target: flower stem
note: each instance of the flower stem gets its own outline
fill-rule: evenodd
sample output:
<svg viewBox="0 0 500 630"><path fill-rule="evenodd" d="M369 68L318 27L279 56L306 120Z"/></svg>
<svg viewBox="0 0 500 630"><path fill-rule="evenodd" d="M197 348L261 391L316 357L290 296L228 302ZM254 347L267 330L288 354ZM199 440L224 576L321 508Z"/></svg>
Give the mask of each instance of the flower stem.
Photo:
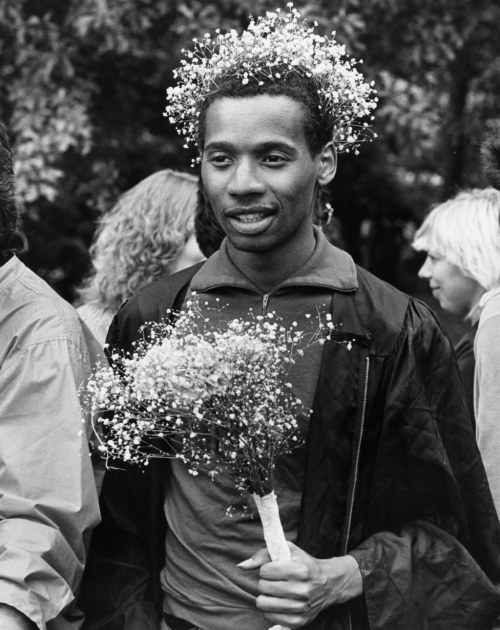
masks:
<svg viewBox="0 0 500 630"><path fill-rule="evenodd" d="M291 559L291 555L284 533L279 514L279 509L276 494L272 491L262 497L255 493L252 495L260 516L263 528L265 542L272 561L285 561ZM269 630L289 630L287 627L276 625Z"/></svg>

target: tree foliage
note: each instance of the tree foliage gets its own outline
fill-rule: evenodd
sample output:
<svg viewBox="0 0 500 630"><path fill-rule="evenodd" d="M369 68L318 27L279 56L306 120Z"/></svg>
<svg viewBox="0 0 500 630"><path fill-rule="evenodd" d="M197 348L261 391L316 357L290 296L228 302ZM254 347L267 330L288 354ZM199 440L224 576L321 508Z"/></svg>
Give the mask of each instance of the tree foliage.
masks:
<svg viewBox="0 0 500 630"><path fill-rule="evenodd" d="M249 12L255 15L277 7L276 1L255 0L245 3L234 0L0 0L0 117L10 132L16 156L18 194L25 211L25 226L32 246L27 262L70 300L87 264L87 250L98 215L108 209L120 193L153 171L167 167L188 170L192 155L182 149L182 142L163 115L165 92L180 58L180 51L196 36L216 28L245 27ZM402 258L408 221L418 222L431 204L463 186L485 185L478 161L478 141L500 112L500 65L496 32L500 17L500 6L487 0L343 0L294 3L306 18L317 21L319 30L329 34L333 29L352 55L364 59L362 70L378 89L380 104L375 116L378 139L356 159L343 159L330 193L338 216L344 227L346 246L358 259L388 279L399 282L393 262Z"/></svg>

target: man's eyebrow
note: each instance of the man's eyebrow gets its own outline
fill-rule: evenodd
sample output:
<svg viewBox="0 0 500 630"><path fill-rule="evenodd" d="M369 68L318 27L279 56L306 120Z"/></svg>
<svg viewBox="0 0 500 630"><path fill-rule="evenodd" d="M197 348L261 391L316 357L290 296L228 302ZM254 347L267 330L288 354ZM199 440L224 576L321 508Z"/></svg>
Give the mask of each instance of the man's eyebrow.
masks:
<svg viewBox="0 0 500 630"><path fill-rule="evenodd" d="M272 141L267 141L257 144L252 147L252 151L255 153L261 153L276 150L280 150L295 155L298 153L296 148L293 144L282 141L270 140ZM213 141L205 144L204 150L217 150L230 152L235 150L235 145L229 142L223 141Z"/></svg>

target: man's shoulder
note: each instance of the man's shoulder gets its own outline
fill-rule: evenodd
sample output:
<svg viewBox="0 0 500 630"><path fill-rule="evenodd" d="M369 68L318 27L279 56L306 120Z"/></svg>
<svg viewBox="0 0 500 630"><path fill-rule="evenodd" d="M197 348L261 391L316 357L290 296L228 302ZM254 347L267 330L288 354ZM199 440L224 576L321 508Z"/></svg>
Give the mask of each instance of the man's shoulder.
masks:
<svg viewBox="0 0 500 630"><path fill-rule="evenodd" d="M140 318L151 316L143 321L157 321L158 318L165 317L168 309L174 307L179 295L187 290L191 280L203 263L198 264L184 269L173 274L166 273L159 276L156 280L140 289L127 301L123 307L124 314L133 312L139 314Z"/></svg>
<svg viewBox="0 0 500 630"><path fill-rule="evenodd" d="M391 351L400 335L410 327L416 328L420 326L440 328L436 318L431 309L424 303L400 290L361 267L357 266L358 289L355 295L355 300L359 314L372 339L372 347L377 354L385 354Z"/></svg>
<svg viewBox="0 0 500 630"><path fill-rule="evenodd" d="M42 279L21 263L16 266L15 272L9 279L9 285L0 297L0 319L1 337L9 341L0 349L0 366L2 371L6 370L29 357L31 353L36 352L38 356L50 356L52 361L65 360L68 356L72 357L74 373L80 373L81 368L87 369L88 359L88 351L80 322L75 309L61 297Z"/></svg>
<svg viewBox="0 0 500 630"><path fill-rule="evenodd" d="M150 322L159 322L167 318L169 309L178 310L182 307L183 298L188 288L192 278L199 269L203 263L184 269L174 274L162 274L155 281L139 290L123 304L112 323L106 341L112 346L121 348L126 351L131 349L132 345L141 335L140 330L143 325Z"/></svg>
<svg viewBox="0 0 500 630"><path fill-rule="evenodd" d="M76 310L39 276L19 261L9 291L9 300L3 301L3 321L8 322L22 330L24 324L29 327L34 341L63 336L73 339L80 339L81 329Z"/></svg>
<svg viewBox="0 0 500 630"><path fill-rule="evenodd" d="M363 314L364 319L371 321L381 318L387 322L393 321L397 325L402 325L403 320L411 298L405 293L361 267L357 265L356 267L358 286L355 296L359 308Z"/></svg>
<svg viewBox="0 0 500 630"><path fill-rule="evenodd" d="M410 298L410 296L372 273L359 265L356 265L357 276L360 289L369 291L375 297L391 300L395 302L407 303Z"/></svg>

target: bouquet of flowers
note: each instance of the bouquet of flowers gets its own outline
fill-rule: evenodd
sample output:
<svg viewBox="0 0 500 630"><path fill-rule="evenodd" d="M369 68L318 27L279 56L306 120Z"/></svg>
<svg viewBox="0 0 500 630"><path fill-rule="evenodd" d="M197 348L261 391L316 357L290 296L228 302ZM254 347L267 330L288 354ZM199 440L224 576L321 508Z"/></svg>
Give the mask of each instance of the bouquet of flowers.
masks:
<svg viewBox="0 0 500 630"><path fill-rule="evenodd" d="M178 458L186 464L190 473L196 475L202 466L212 478L220 472L229 472L239 490L252 495L262 521L265 541L272 560L290 559L290 555L279 517L277 501L273 488L273 472L278 458L299 443L297 417L301 413L310 413L293 394L287 375L297 356L313 343L323 343L335 327L329 314L321 316L317 325L307 316L312 325L311 332L299 331L296 323L289 328L283 326L273 312L263 316L251 316L248 320L236 319L215 327L202 313L195 296L180 314L169 313L166 321L143 326L144 338L137 342L133 352L126 357L114 351L111 365L95 372L86 389L95 420L102 426L99 448L106 457L147 465L151 458Z"/></svg>

